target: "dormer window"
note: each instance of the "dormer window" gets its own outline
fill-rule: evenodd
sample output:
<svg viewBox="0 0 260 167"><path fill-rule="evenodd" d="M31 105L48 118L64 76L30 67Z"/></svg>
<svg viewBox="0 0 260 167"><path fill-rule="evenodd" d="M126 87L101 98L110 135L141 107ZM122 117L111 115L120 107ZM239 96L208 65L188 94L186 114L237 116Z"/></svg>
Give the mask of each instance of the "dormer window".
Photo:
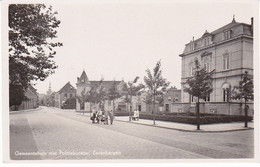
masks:
<svg viewBox="0 0 260 167"><path fill-rule="evenodd" d="M190 43L190 51L196 50L195 49L195 43Z"/></svg>
<svg viewBox="0 0 260 167"><path fill-rule="evenodd" d="M224 32L224 40L231 38L231 30L227 30L225 31Z"/></svg>
<svg viewBox="0 0 260 167"><path fill-rule="evenodd" d="M208 46L210 43L210 38L208 37L206 38L204 38L204 46Z"/></svg>

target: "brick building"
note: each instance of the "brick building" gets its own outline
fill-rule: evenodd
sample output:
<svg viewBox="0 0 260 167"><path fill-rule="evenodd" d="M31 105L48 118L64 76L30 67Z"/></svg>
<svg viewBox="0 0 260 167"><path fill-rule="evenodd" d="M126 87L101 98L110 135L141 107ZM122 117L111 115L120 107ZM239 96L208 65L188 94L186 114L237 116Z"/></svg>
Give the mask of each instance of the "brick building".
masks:
<svg viewBox="0 0 260 167"><path fill-rule="evenodd" d="M21 101L23 102L19 105L18 110L20 110L33 109L38 107L38 95L37 91L33 86L29 85L28 86L28 87L25 93L25 95L28 99L29 100Z"/></svg>
<svg viewBox="0 0 260 167"><path fill-rule="evenodd" d="M182 111L178 108L180 107L175 107L179 105L176 105L176 103L181 103L181 90L176 88L177 87L170 87L172 88L168 89L163 98L164 110L166 112L179 112Z"/></svg>
<svg viewBox="0 0 260 167"><path fill-rule="evenodd" d="M60 108L62 108L64 103L67 99L72 98L76 96L76 90L70 83L69 81L68 83L67 83L57 92L56 92L54 96L55 96L55 107Z"/></svg>

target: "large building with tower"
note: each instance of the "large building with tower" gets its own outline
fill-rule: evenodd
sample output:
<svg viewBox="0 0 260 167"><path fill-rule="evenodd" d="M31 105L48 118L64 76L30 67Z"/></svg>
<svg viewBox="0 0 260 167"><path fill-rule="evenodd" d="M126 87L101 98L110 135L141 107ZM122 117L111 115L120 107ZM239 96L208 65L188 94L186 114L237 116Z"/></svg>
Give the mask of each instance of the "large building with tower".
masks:
<svg viewBox="0 0 260 167"><path fill-rule="evenodd" d="M196 59L202 67L205 67L208 72L213 71L213 80L212 84L213 88L213 92L205 99L201 106L201 111L214 113L234 115L242 115L244 110L242 108L242 101L235 101L230 99L230 91L237 85L238 85L242 75L247 71L253 76L253 18L251 18L251 24L239 23L233 18L232 22L212 32L205 31L205 32L200 38L191 40L190 42L186 44L183 52L180 56L182 60L181 82L182 90L181 94L182 110L183 112L187 112L192 109L192 103L195 102L193 97L187 93L183 91L185 86L187 86L186 80L193 76ZM251 116L253 113L253 102L251 102L249 112Z"/></svg>

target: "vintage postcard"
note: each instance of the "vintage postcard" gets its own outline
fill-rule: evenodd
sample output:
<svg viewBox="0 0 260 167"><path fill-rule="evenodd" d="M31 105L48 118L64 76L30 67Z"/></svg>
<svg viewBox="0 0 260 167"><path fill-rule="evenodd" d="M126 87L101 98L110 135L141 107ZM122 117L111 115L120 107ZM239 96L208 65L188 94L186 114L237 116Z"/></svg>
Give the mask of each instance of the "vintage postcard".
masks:
<svg viewBox="0 0 260 167"><path fill-rule="evenodd" d="M35 162L115 162L257 162L259 155L259 81L259 17L258 0L228 0L224 1L188 0L143 0L137 1L127 0L45 1L9 1L5 0L1 2L2 14L2 46L3 124L4 162L14 163Z"/></svg>

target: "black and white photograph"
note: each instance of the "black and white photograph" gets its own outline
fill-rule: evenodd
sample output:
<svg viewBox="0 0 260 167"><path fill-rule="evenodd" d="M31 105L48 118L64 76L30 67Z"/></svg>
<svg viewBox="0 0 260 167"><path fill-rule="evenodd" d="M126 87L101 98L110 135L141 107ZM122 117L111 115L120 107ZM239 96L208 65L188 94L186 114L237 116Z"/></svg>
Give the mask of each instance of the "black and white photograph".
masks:
<svg viewBox="0 0 260 167"><path fill-rule="evenodd" d="M258 0L228 0L224 1L210 0L169 0L133 1L129 0L85 1L11 1L3 0L2 5L2 86L3 96L2 100L3 124L3 151L4 161L10 163L37 162L105 162L111 160L118 162L217 162L257 162L259 154L259 96L258 83L259 75Z"/></svg>

